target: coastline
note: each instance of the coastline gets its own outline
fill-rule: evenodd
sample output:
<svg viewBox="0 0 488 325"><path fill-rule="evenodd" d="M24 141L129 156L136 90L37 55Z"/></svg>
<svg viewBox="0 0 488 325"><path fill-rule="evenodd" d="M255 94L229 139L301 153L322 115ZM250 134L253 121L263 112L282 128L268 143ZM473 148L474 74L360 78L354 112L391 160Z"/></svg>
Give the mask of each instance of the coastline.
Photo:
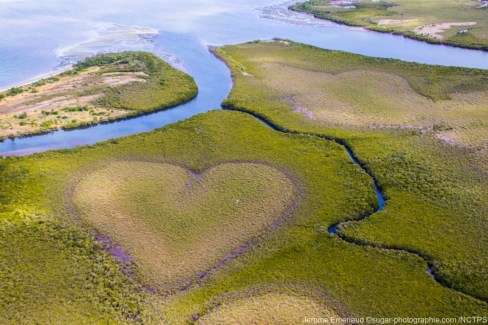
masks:
<svg viewBox="0 0 488 325"><path fill-rule="evenodd" d="M5 88L0 88L0 93L7 91L12 88L15 87L23 87L28 86L33 83L40 80L58 76L58 75L63 73L69 70L73 67L73 64L68 64L70 65L65 66L61 69L57 70L54 69L49 72L32 77L25 81L21 81L20 83L9 86Z"/></svg>
<svg viewBox="0 0 488 325"><path fill-rule="evenodd" d="M178 103L163 107L145 111L140 111L136 113L130 113L124 116L114 117L108 118L105 120L94 122L90 121L48 129L38 130L30 132L23 133L11 136L6 136L0 137L0 143L4 142L9 140L14 141L17 139L39 136L44 134L48 134L60 131L70 131L80 129L84 129L88 128L92 126L115 123L125 120L128 120L148 115L162 111L169 110L192 101L198 95L198 91L190 98L184 101Z"/></svg>
<svg viewBox="0 0 488 325"><path fill-rule="evenodd" d="M443 40L428 38L421 35L418 35L412 32L408 33L404 33L389 29L374 28L374 27L351 23L343 20L330 17L327 18L316 14L316 13L306 11L299 9L296 5L292 5L287 8L292 11L309 15L313 16L314 18L326 21L330 21L340 25L352 27L358 27L368 31L376 32L398 36L401 36L412 40L424 42L429 44L446 46L456 48L482 51L483 52L488 52L488 45L482 46L473 46L454 43Z"/></svg>
<svg viewBox="0 0 488 325"><path fill-rule="evenodd" d="M71 123L48 125L28 130L14 130L10 133L5 132L0 137L0 143L9 140L14 141L18 139L53 133L62 130L66 131L78 129L83 129L98 125L113 123L118 121L127 120L161 111L167 110L192 101L198 94L198 87L195 82L194 78L172 67L162 59L157 58L166 64L169 69L177 71L178 73L186 75L185 79L191 87L180 97L173 97L153 106L135 109L122 109L120 115L110 115L93 119L77 121L75 120ZM6 90L14 88L23 88L24 91L29 90L34 82L47 79L45 76L44 78L36 79L32 82L16 85ZM62 72L45 74L53 78L57 77L61 79L65 77L64 73L71 70L74 65L71 65ZM185 86L183 83L178 85ZM5 115L8 115L8 111ZM2 112L2 118L4 115ZM176 82L181 82L177 80Z"/></svg>

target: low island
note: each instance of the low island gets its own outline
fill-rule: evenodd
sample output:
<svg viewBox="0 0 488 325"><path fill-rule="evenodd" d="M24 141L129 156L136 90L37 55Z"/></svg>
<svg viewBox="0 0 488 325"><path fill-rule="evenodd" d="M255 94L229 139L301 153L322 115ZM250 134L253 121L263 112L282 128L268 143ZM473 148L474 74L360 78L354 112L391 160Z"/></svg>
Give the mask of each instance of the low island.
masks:
<svg viewBox="0 0 488 325"><path fill-rule="evenodd" d="M110 54L100 54L86 59L65 72L18 87L14 87L0 93L0 139L4 138L49 131L61 128L71 128L135 116L171 107L194 98L197 93L197 87L192 77L172 67L166 62L150 53L140 52L125 52Z"/></svg>

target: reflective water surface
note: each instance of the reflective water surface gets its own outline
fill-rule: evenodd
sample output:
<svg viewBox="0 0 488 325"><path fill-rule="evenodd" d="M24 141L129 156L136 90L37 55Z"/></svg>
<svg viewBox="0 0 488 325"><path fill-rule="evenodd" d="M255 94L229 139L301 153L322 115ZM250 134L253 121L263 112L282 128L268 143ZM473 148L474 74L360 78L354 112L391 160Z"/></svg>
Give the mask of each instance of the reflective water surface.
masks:
<svg viewBox="0 0 488 325"><path fill-rule="evenodd" d="M286 38L324 48L342 50L366 55L393 58L424 63L484 68L488 68L488 53L444 46L432 45L396 36L353 28L315 19L307 15L291 12L286 9L291 2L264 0L235 0L231 1L205 0L147 0L140 2L129 0L115 0L104 2L89 0L62 1L58 0L0 0L0 89L31 81L38 77L59 71L74 62L93 53L123 50L144 50L153 52L194 77L199 87L199 96L192 101L169 110L121 121L68 131L58 131L47 134L6 140L0 144L0 155L21 155L53 149L66 148L96 143L104 140L152 130L212 109L218 109L231 88L230 74L226 66L208 52L207 45L234 44L257 39Z"/></svg>

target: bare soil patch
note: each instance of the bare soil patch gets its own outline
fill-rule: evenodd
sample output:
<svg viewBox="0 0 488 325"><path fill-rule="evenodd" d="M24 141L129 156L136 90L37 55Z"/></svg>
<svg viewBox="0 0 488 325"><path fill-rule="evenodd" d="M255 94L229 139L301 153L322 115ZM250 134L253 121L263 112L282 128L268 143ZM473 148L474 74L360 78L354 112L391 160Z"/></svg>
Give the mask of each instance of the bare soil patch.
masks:
<svg viewBox="0 0 488 325"><path fill-rule="evenodd" d="M121 117L128 114L126 110L111 109L97 105L95 101L104 96L104 89L124 85L133 82L146 82L147 75L143 72L133 72L99 73L100 68L94 67L75 75L61 76L51 79L44 80L42 85L34 87L35 83L23 87L24 91L14 96L8 96L0 101L0 138L21 134L32 133L40 129L54 129L73 124L80 124L96 122ZM85 109L75 110L76 107L82 107Z"/></svg>
<svg viewBox="0 0 488 325"><path fill-rule="evenodd" d="M414 30L415 34L424 35L435 39L442 40L446 37L440 34L453 27L466 26L473 26L477 24L477 22L454 22L450 23L431 24L415 28Z"/></svg>
<svg viewBox="0 0 488 325"><path fill-rule="evenodd" d="M381 19L378 21L378 25L382 26L391 25L400 25L417 21L419 19Z"/></svg>

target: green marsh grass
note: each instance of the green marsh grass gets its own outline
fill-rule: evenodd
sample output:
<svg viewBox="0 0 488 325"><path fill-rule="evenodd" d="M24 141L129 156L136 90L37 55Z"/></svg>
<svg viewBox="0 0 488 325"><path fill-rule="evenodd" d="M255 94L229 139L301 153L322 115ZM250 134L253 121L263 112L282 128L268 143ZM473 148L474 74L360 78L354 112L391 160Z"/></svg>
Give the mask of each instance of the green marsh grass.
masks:
<svg viewBox="0 0 488 325"><path fill-rule="evenodd" d="M469 297L440 286L426 272L426 264L422 259L409 254L353 245L339 240L327 233L328 225L372 212L377 203L370 177L351 162L343 148L333 142L307 136L284 134L271 130L248 115L236 112L214 111L157 130L87 147L42 153L20 158L11 157L0 161L0 175L3 190L0 194L2 223L26 222L35 216L44 223L50 222L75 229L71 238L86 237L87 247L98 247L90 223L73 216L69 203L81 179L96 183L93 166L111 161L155 161L182 167L197 172L204 172L199 181L205 182L205 171L214 167L237 162L265 164L282 180L280 170L302 187L295 185L304 195L301 203L287 220L258 240L250 249L212 270L201 280L197 279L184 291L175 290L163 300L159 293L139 289L148 279L138 261L131 264L132 278L116 268L109 277L94 271L104 265L115 265L119 262L102 250L69 250L71 239L60 238L52 241L69 252L69 268L65 269L62 261L52 260L52 267L63 270L57 273L47 272L44 261L34 262L40 258L38 251L24 250L21 255L14 253L10 246L1 246L1 254L6 257L1 265L2 284L18 279L15 290L9 287L3 288L2 297L27 290L30 282L14 275L7 266L15 264L29 276L39 279L35 292L44 297L54 290L46 284L56 273L56 280L61 277L70 287L58 286L54 292L63 300L30 300L4 301L4 306L18 315L24 310L32 310L32 315L38 322L59 321L75 319L80 323L91 323L80 310L72 309L73 318L64 317L65 304L77 304L77 292L82 296L114 307L106 310L96 303L92 307L92 319L107 319L115 323L130 323L133 319L120 317L128 310L137 310L141 322L158 324L170 322L176 324L191 323L196 315L205 315L231 293L237 293L228 303L255 296L258 300L265 288L272 287L271 293L302 300L304 293L314 292L303 299L313 299L317 292L325 293L319 302L350 315L389 316L457 316L461 313L477 315L488 312L487 305ZM110 299L103 299L105 291L111 292L110 284L103 282L105 278L136 282L128 286L126 294L110 295ZM85 277L83 272L87 272L101 284L92 290L80 284L76 276ZM37 239L23 235L23 245L28 246ZM42 226L36 223L32 225L32 234L38 234ZM6 238L13 237L3 226L1 230ZM1 322L7 322L9 315L0 314ZM38 311L53 310L49 317ZM182 172L182 179L191 179L189 174ZM156 194L145 187L141 193ZM180 229L174 228L174 234L185 233ZM127 207L131 209L134 202L127 200ZM83 264L86 255L92 264ZM127 300L133 309L126 309ZM80 270L73 274L69 269Z"/></svg>
<svg viewBox="0 0 488 325"><path fill-rule="evenodd" d="M205 271L241 243L248 241L294 207L294 196L298 195L293 183L286 175L270 166L253 163L229 163L216 166L204 171L198 181L187 169L162 162L114 161L84 176L74 188L73 199L81 215L97 228L122 246L137 260L152 286L175 283Z"/></svg>
<svg viewBox="0 0 488 325"><path fill-rule="evenodd" d="M218 52L232 67L235 86L224 106L256 114L285 130L326 136L337 139L348 145L376 178L389 201L385 210L366 220L346 224L339 231L353 241L386 247L399 248L419 253L433 264L435 272L445 284L484 300L488 300L488 258L485 252L488 248L487 233L488 199L487 192L486 146L488 135L486 124L478 120L488 112L486 101L480 102L476 113L457 103L459 96L477 98L488 93L486 82L471 82L486 79L488 73L482 70L429 66L392 60L371 58L340 52L328 51L287 41L265 42L222 47ZM389 91L393 91L386 82L390 80L401 80L404 88L409 84L408 97L421 104L421 98L429 104L414 109L414 116L418 123L432 123L432 107L443 101L449 108L443 117L443 125L460 125L470 134L468 143L448 143L439 139L444 131L444 127L434 127L430 130L417 129L411 126L410 110L398 108L402 103L395 104ZM397 126L384 128L372 124L375 115L385 112L396 120ZM392 78L377 78L367 87L363 78L369 74L390 75ZM381 81L388 91L379 96L375 94ZM351 100L356 100L361 106L350 109ZM341 108L348 118L340 119ZM471 121L464 125L463 119ZM344 89L349 89L347 98Z"/></svg>

